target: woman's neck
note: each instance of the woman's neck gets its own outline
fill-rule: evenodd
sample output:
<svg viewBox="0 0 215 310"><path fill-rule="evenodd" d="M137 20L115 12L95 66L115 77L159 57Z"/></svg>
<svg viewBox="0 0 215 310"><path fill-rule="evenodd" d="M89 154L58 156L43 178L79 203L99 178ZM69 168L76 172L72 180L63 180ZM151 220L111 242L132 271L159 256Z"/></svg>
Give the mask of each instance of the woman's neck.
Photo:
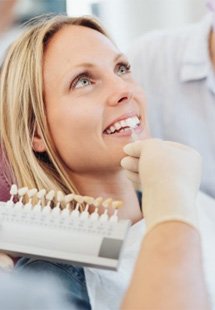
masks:
<svg viewBox="0 0 215 310"><path fill-rule="evenodd" d="M134 223L138 221L143 218L140 208L136 193L132 183L128 180L123 170L114 174L113 173L104 175L96 176L91 174L89 175L84 174L72 175L72 179L75 184L81 195L85 195L95 197L103 197L104 199L111 198L114 200L121 200L123 203L123 207L119 211L119 217L129 219Z"/></svg>

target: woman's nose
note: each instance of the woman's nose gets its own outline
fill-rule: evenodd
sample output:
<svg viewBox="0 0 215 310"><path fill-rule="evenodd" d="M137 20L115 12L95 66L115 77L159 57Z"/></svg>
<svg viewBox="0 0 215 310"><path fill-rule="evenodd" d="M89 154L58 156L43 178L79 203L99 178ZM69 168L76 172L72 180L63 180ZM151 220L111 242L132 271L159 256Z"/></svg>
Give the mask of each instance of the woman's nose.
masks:
<svg viewBox="0 0 215 310"><path fill-rule="evenodd" d="M109 93L108 100L108 105L112 106L117 105L123 103L129 102L133 96L133 93L131 85L126 81L120 77L119 78L118 76L113 79L112 80L108 88Z"/></svg>

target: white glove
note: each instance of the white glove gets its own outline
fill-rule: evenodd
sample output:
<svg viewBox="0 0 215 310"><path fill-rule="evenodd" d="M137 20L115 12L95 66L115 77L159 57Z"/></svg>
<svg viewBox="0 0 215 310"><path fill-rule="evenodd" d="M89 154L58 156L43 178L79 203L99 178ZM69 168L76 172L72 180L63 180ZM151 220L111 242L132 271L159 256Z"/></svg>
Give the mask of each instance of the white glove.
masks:
<svg viewBox="0 0 215 310"><path fill-rule="evenodd" d="M159 223L172 220L183 221L197 227L197 212L195 206L195 202L201 178L201 157L197 152L189 147L174 142L164 141L156 139L150 139L142 141L138 141L129 144L124 147L124 151L128 156L122 159L121 163L122 167L126 169L128 177L134 182L140 181L143 192L142 208L148 230Z"/></svg>
<svg viewBox="0 0 215 310"><path fill-rule="evenodd" d="M0 269L4 270L5 271L11 271L9 270L13 269L14 265L13 260L7 255L3 253L0 253Z"/></svg>

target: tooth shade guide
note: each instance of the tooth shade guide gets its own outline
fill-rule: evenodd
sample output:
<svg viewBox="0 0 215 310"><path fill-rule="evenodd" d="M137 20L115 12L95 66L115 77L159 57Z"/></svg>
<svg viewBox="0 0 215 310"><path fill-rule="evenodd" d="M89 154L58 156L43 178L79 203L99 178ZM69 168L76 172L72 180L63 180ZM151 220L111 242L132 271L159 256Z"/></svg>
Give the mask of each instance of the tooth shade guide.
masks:
<svg viewBox="0 0 215 310"><path fill-rule="evenodd" d="M7 203L1 202L0 207L0 215L2 223L0 238L0 245L1 251L7 253L11 251L16 255L35 257L35 254L38 258L60 262L59 260L67 264L77 264L83 266L88 266L104 268L115 270L117 269L120 257L110 257L109 244L104 244L104 240L108 242L114 240L120 241L120 251L128 229L130 225L129 220L118 220L117 215L117 211L121 202L114 201L106 208L101 204L106 199L101 199L85 197L82 203L86 205L84 212L80 213L80 203L73 200L69 201L63 200L61 203L62 210L55 216L51 212L61 209L57 207L56 192L52 202L50 197L43 197L45 207L38 211L36 206L39 200L36 193L33 197L25 193L27 202L20 210L15 210L14 205L10 208L4 208ZM68 208L66 209L66 202L76 205L72 212L68 212ZM35 210L31 209L31 203L29 203L31 198L36 199ZM99 255L102 246L105 250L108 256ZM86 210L94 206L94 211L90 215ZM104 213L99 216L98 211L101 208L105 208ZM56 207L52 209L48 205L50 202ZM111 209L113 213L112 216L109 215Z"/></svg>
<svg viewBox="0 0 215 310"><path fill-rule="evenodd" d="M32 210L36 214L40 214L49 215L47 214L59 215L64 214L65 217L73 214L74 217L80 216L84 212L82 218L88 218L90 217L99 218L103 215L102 219L109 219L117 216L117 212L115 209L122 207L122 201L115 201L111 198L104 199L101 197L94 198L90 196L84 196L72 194L66 195L59 191L57 193L52 190L48 192L44 189L39 190L35 189L21 188L16 191L21 195L15 195L18 196L18 201L14 203L14 197L11 198L8 203L10 202L12 209L16 205L15 210L22 208L27 212ZM25 194L27 198L27 202L24 204L22 201ZM16 189L15 186L11 190L11 192ZM36 203L31 201L36 198Z"/></svg>

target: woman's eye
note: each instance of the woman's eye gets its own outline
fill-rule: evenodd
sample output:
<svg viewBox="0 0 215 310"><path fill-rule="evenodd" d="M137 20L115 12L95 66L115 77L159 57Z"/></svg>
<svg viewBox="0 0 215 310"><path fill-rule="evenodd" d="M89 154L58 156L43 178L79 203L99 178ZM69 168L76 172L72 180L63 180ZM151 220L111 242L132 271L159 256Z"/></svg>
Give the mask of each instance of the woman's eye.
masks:
<svg viewBox="0 0 215 310"><path fill-rule="evenodd" d="M91 78L87 76L81 76L77 77L73 82L72 81L71 88L77 89L78 88L82 88L88 86L92 84Z"/></svg>
<svg viewBox="0 0 215 310"><path fill-rule="evenodd" d="M126 74L130 72L130 65L128 64L119 64L117 70L118 75L122 75Z"/></svg>

